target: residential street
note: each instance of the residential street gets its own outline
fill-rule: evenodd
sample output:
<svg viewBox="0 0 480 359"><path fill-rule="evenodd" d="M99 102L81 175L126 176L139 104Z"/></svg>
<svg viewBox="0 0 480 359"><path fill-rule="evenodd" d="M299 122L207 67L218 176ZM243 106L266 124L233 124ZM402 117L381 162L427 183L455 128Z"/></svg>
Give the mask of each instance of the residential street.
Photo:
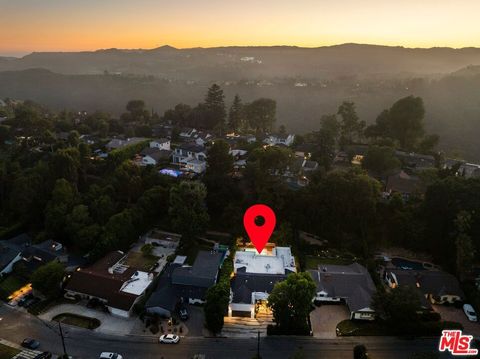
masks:
<svg viewBox="0 0 480 359"><path fill-rule="evenodd" d="M68 353L76 358L82 358L89 359L98 357L99 353L103 351L111 351L120 353L126 358L190 358L196 354L205 354L208 359L230 358L235 359L250 359L256 354L256 339L215 339L198 337L194 338L183 338L180 344L171 346L158 344L155 338L149 337L127 336L123 337L103 335L86 330L64 326ZM311 338L271 338L262 338L260 347L262 358L270 359L288 358L296 351L301 349L306 358L345 359L351 359L353 346L361 341L357 338L342 338L331 340L319 340ZM3 305L0 308L0 336L13 342L19 342L25 337L34 337L42 343L40 350L48 350L58 354L63 350L57 328L53 325L47 324L36 318ZM369 352L377 359L408 359L412 352L436 349L437 340L416 340L412 341L393 338L371 338L362 338L361 342L367 345Z"/></svg>

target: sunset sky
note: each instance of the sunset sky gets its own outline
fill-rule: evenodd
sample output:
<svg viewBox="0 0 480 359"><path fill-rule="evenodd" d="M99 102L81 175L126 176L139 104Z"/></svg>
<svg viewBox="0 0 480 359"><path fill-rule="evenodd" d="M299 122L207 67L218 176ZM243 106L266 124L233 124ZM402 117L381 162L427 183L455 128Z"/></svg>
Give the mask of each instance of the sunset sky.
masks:
<svg viewBox="0 0 480 359"><path fill-rule="evenodd" d="M152 48L166 44L182 48L239 45L292 45L312 47L350 42L418 47L447 46L455 47L480 46L480 1L474 0L242 0L0 0L0 55L19 55L34 51L57 51L90 50L102 48Z"/></svg>

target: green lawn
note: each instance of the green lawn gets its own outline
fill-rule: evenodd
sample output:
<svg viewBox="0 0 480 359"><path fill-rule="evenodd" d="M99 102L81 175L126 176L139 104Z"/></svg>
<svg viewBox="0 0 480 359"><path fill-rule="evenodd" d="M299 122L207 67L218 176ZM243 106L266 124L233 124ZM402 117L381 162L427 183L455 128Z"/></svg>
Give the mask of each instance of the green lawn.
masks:
<svg viewBox="0 0 480 359"><path fill-rule="evenodd" d="M142 254L144 253L139 252L135 252L131 251L128 255L126 260L126 264L132 267L140 269L144 271L149 271L158 260L160 258L153 255L148 255L146 256Z"/></svg>
<svg viewBox="0 0 480 359"><path fill-rule="evenodd" d="M10 347L2 344L0 344L0 359L10 359L21 352L21 351L15 348Z"/></svg>
<svg viewBox="0 0 480 359"><path fill-rule="evenodd" d="M69 313L63 313L58 315L53 318L54 321L58 321L62 323L79 327L89 329L94 329L100 326L101 322L95 318L91 318L78 315Z"/></svg>

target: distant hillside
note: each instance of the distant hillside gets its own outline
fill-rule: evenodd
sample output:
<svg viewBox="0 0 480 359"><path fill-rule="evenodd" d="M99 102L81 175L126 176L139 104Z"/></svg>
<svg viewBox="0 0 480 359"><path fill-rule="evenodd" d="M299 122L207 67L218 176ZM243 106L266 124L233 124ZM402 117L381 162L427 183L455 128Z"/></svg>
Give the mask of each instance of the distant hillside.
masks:
<svg viewBox="0 0 480 359"><path fill-rule="evenodd" d="M231 47L176 49L170 46L164 46L149 50L126 50L112 49L84 52L44 52L34 53L12 61L0 61L0 71L44 68L61 74L101 74L106 71L112 73L150 75L177 80L216 81L236 81L244 79L272 79L280 77L315 79L330 79L342 76L369 76L373 74L389 77L407 77L412 75L448 73L469 65L480 65L480 49L476 48L453 49L447 48L414 49L410 48L351 44L310 48L278 46L274 47Z"/></svg>
<svg viewBox="0 0 480 359"><path fill-rule="evenodd" d="M480 147L477 142L480 131L480 76L470 68L436 78L415 76L411 78L399 79L373 76L362 79L346 76L326 81L318 80L308 80L304 82L291 78L279 78L268 80L248 80L219 82L225 90L228 106L237 92L247 102L259 97L269 97L275 99L278 105L278 124L285 124L290 131L300 133L318 129L321 115L335 113L339 104L345 100L355 101L360 117L368 123L372 123L378 114L399 98L412 94L424 98L427 112L426 123L429 132L438 133L441 137L441 148L450 151L459 151L468 160L480 162ZM118 115L122 112L127 101L131 99L144 99L149 107L162 114L167 109L181 102L194 106L203 100L209 82L165 79L149 76L97 75L63 75L43 69L32 69L21 71L10 71L0 72L0 98L8 97L34 100L58 110L63 109L84 110L91 111L99 109ZM175 51L170 48L151 51Z"/></svg>

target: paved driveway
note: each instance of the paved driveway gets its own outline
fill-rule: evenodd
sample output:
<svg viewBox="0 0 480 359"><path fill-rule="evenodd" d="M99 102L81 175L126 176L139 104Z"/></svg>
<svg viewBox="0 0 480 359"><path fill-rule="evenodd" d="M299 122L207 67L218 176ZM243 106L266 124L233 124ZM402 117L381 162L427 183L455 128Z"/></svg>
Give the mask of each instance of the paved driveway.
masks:
<svg viewBox="0 0 480 359"><path fill-rule="evenodd" d="M465 333L475 336L480 336L480 324L477 322L470 322L467 318L463 311L463 309L459 309L452 306L437 305L433 305L433 309L440 314L443 320L450 321L458 322L462 324L464 328Z"/></svg>
<svg viewBox="0 0 480 359"><path fill-rule="evenodd" d="M329 304L327 305L322 305L310 313L310 317L314 338L320 338L325 339L336 338L336 327L338 323L346 319L349 319L350 317L348 310L344 304Z"/></svg>

